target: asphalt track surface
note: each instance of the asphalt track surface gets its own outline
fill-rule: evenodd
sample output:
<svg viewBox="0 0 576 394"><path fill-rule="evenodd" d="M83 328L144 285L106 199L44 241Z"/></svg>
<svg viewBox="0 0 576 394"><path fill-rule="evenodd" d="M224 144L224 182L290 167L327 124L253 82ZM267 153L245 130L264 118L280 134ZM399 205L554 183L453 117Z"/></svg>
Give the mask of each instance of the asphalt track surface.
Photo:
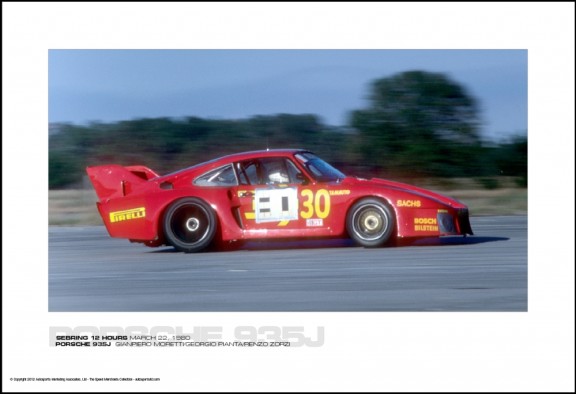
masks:
<svg viewBox="0 0 576 394"><path fill-rule="evenodd" d="M190 254L176 252L170 247L152 248L109 237L104 227L49 227L49 312L136 312L207 311L222 312L239 311L469 311L527 311L527 216L504 216L499 217L472 217L471 222L475 235L467 237L449 237L424 239L406 245L373 249L354 246L349 240L249 242L239 250Z"/></svg>

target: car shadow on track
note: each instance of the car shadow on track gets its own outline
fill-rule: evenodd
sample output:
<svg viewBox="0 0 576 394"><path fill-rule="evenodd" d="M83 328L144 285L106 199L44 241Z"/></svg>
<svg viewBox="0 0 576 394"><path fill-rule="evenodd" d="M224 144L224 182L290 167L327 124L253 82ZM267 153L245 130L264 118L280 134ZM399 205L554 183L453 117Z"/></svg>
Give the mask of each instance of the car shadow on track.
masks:
<svg viewBox="0 0 576 394"><path fill-rule="evenodd" d="M506 241L510 239L506 237L487 237L469 236L465 237L459 236L451 236L447 237L429 238L400 240L396 241L396 247L413 246L432 246L455 245L473 245L491 242Z"/></svg>
<svg viewBox="0 0 576 394"><path fill-rule="evenodd" d="M360 247L350 239L301 239L297 240L275 240L249 241L219 248L211 248L203 253L217 252L238 251L277 250L310 249L335 248L356 248ZM458 236L449 236L447 237L421 238L415 239L399 239L394 244L389 246L395 248L409 247L471 245L493 242L506 241L510 239L506 237L486 237L470 236L466 237ZM147 253L181 253L172 248L163 248L165 249L151 251Z"/></svg>

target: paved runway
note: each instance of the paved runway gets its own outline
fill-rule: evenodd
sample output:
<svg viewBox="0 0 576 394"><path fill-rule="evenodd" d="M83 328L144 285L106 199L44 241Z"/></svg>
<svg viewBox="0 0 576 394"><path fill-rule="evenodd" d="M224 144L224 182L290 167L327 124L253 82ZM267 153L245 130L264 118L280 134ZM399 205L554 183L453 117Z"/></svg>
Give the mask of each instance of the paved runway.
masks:
<svg viewBox="0 0 576 394"><path fill-rule="evenodd" d="M184 254L167 247L153 249L121 239L110 238L104 227L49 227L49 312L137 311L146 312L181 311L439 311L527 311L527 216L508 216L503 217L472 217L471 222L475 235L467 238L453 237L424 239L404 246L370 249L355 246L348 240L269 242L250 242L237 251Z"/></svg>

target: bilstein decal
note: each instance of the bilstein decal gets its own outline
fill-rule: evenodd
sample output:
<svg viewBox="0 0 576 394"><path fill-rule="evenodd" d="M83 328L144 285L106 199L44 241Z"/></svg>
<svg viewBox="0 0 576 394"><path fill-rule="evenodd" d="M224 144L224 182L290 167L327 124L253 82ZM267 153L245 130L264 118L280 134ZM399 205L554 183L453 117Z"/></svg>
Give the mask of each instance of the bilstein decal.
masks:
<svg viewBox="0 0 576 394"><path fill-rule="evenodd" d="M145 207L138 207L140 208L135 208L127 210L112 212L110 212L110 222L113 223L129 220L144 218L146 216L146 212Z"/></svg>
<svg viewBox="0 0 576 394"><path fill-rule="evenodd" d="M414 230L417 231L438 231L437 219L435 218L414 218Z"/></svg>

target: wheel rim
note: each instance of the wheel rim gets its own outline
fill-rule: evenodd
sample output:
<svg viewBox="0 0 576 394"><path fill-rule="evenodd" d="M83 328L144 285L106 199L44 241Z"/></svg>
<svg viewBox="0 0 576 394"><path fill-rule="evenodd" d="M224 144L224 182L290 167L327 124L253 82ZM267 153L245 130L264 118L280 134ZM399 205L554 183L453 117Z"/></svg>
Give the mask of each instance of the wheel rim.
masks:
<svg viewBox="0 0 576 394"><path fill-rule="evenodd" d="M202 207L195 205L186 205L176 209L173 213L170 223L170 228L176 239L178 241L184 244L193 245L203 240L208 234L211 226L208 212Z"/></svg>
<svg viewBox="0 0 576 394"><path fill-rule="evenodd" d="M377 205L369 204L362 207L355 212L353 216L353 229L356 235L362 239L368 241L373 241L382 237L386 232L389 226L389 219L383 208Z"/></svg>

